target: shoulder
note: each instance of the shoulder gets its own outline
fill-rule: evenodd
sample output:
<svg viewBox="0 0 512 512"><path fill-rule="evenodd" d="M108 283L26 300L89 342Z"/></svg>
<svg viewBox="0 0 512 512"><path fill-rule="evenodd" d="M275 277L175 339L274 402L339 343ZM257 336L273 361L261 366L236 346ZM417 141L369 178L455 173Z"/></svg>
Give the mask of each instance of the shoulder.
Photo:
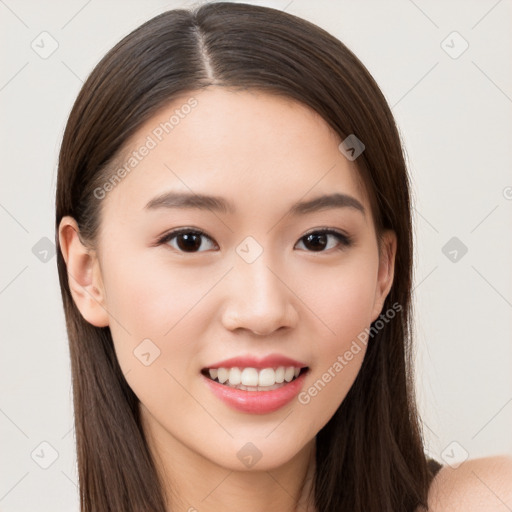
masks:
<svg viewBox="0 0 512 512"><path fill-rule="evenodd" d="M470 512L503 512L507 510L512 510L512 456L503 455L467 460L455 469L448 466L443 466L434 479L430 488L428 498L429 512L455 512L459 511Z"/></svg>

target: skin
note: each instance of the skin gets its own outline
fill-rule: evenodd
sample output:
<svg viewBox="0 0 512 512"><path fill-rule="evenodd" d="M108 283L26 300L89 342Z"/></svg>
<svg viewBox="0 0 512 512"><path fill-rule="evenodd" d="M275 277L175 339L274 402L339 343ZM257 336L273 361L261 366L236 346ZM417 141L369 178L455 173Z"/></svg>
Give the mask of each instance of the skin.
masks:
<svg viewBox="0 0 512 512"><path fill-rule="evenodd" d="M338 149L341 140L315 112L291 100L260 93L211 87L178 98L136 131L124 156L142 146L154 129L193 95L199 103L102 201L101 228L93 249L81 243L75 221L68 216L62 220L59 231L61 247L68 269L73 297L84 318L93 325L110 327L118 360L129 384L139 399L145 434L167 486L167 494L173 511L279 511L313 510L306 496L314 469L315 436L340 405L359 372L366 345L346 365L306 406L295 401L270 414L254 415L233 410L213 395L204 383L199 371L216 361L240 355L264 356L274 352L305 362L310 369L303 387L308 389L382 312L383 303L393 282L396 235L386 231L380 252L369 202L358 178L356 163L348 161ZM178 208L145 209L150 200L166 191L202 193L220 196L233 202L234 212ZM353 196L364 206L365 214L353 208L332 208L295 216L286 214L293 203L336 192ZM158 245L162 235L182 226L205 231L199 252L180 252L177 239ZM307 233L327 226L351 236L354 243L346 248L331 234L325 238L328 248L315 252L303 239ZM147 367L133 354L144 338L159 348L160 355ZM264 252L249 264L235 250L250 235ZM248 469L236 454L249 442L256 446L262 458Z"/></svg>
<svg viewBox="0 0 512 512"><path fill-rule="evenodd" d="M474 512L505 512L512 509L512 457L508 455L498 455L500 456L484 457L468 460L455 468L445 465L436 476L431 485L428 498L429 508L435 512L469 511Z"/></svg>

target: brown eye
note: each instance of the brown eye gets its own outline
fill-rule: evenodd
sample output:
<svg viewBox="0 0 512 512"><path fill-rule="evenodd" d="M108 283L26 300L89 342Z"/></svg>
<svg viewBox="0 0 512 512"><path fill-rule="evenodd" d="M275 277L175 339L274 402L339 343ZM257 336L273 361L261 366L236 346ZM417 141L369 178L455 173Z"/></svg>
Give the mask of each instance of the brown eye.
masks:
<svg viewBox="0 0 512 512"><path fill-rule="evenodd" d="M350 239L346 236L333 230L322 230L318 231L312 232L302 237L299 242L301 242L306 249L311 252L324 252L329 249L341 246L340 249L351 245Z"/></svg>
<svg viewBox="0 0 512 512"><path fill-rule="evenodd" d="M185 230L181 230L168 233L161 241L161 243L166 243L180 252L186 252L190 253L197 252L203 252L208 249L215 246L211 238L201 231ZM207 247L209 243L211 247Z"/></svg>

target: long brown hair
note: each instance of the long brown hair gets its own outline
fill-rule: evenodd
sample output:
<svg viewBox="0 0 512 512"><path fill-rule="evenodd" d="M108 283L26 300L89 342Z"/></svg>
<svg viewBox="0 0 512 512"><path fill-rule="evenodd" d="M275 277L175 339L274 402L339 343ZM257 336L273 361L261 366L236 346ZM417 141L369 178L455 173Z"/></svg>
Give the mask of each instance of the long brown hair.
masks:
<svg viewBox="0 0 512 512"><path fill-rule="evenodd" d="M412 234L408 176L398 132L385 98L367 69L343 43L322 29L298 17L270 8L225 2L206 4L193 10L172 10L152 18L120 41L97 65L83 86L70 113L60 150L56 201L57 247L59 222L68 214L76 219L82 239L93 246L100 221L100 203L93 192L111 173L112 165L138 127L177 96L212 85L258 90L294 99L316 110L342 139L354 133L366 147L355 163L369 197L378 236L385 229L393 230L398 238L394 282L384 304L383 312L399 304L402 311L382 329L372 330L363 364L354 383L337 412L317 435L314 498L318 512L411 511L426 504L430 478L415 401L411 357L411 330ZM124 378L116 358L109 328L96 328L84 320L72 299L65 262L59 249L57 261L71 353L78 468L82 512L139 511L165 512L164 491L141 426L137 399Z"/></svg>

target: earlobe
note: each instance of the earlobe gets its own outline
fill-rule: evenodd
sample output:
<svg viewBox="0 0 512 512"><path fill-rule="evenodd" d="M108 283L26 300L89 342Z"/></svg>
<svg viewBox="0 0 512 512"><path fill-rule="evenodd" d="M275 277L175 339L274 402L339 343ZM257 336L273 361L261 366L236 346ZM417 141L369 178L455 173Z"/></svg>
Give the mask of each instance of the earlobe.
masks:
<svg viewBox="0 0 512 512"><path fill-rule="evenodd" d="M77 223L72 217L66 216L61 221L59 227L59 245L66 264L69 285L74 302L86 321L97 327L104 327L109 325L109 317L104 304L105 300L104 291L98 259L94 252L83 244L79 236L79 229Z"/></svg>
<svg viewBox="0 0 512 512"><path fill-rule="evenodd" d="M397 242L396 233L391 230L387 230L383 235L381 253L380 251L378 277L374 306L374 309L372 315L372 322L376 320L382 312L385 300L392 286L394 278L394 272Z"/></svg>

